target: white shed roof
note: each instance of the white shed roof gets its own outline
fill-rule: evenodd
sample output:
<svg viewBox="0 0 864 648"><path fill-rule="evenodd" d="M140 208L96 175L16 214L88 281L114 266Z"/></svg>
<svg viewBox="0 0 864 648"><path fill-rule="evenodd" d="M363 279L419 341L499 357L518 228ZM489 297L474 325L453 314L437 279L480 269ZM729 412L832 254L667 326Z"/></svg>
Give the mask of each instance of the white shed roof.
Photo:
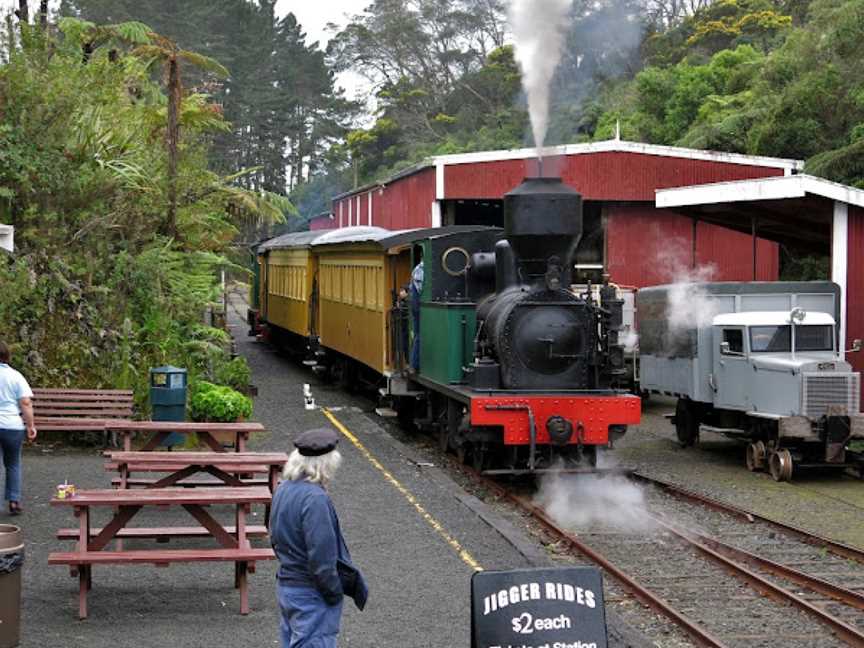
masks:
<svg viewBox="0 0 864 648"><path fill-rule="evenodd" d="M807 174L793 175L715 183L657 190L655 203L658 208L669 208L712 204L746 202L795 198L805 198L808 194L863 207L864 207L864 191Z"/></svg>

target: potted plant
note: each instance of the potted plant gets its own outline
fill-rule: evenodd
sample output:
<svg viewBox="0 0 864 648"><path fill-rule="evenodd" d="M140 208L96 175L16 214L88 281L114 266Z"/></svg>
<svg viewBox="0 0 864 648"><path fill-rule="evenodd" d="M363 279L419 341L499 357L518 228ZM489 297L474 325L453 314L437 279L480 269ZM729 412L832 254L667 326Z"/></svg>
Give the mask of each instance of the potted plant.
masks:
<svg viewBox="0 0 864 648"><path fill-rule="evenodd" d="M252 415L252 402L250 398L226 385L218 385L204 381L199 381L193 385L190 401L190 415L193 421L210 422L241 422ZM213 435L222 445L234 443L234 435L230 433L216 433Z"/></svg>

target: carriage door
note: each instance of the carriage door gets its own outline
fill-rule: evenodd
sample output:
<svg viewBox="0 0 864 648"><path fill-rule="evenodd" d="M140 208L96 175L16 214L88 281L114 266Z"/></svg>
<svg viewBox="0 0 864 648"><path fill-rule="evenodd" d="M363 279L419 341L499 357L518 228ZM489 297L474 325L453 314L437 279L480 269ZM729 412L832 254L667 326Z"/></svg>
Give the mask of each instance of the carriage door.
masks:
<svg viewBox="0 0 864 648"><path fill-rule="evenodd" d="M715 406L746 410L750 409L750 399L748 391L751 381L752 370L748 361L745 345L745 329L741 327L728 327L714 326L714 379L715 393L714 402Z"/></svg>

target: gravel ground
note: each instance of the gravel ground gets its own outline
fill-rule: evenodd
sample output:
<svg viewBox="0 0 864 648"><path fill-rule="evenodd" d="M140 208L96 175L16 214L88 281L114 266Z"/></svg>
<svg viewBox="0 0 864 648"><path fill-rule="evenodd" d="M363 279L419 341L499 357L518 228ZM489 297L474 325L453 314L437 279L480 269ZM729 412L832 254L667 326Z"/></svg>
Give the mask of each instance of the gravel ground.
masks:
<svg viewBox="0 0 864 648"><path fill-rule="evenodd" d="M650 476L660 478L752 511L858 547L864 547L864 481L850 476L833 473L796 472L791 483L777 483L766 473L749 473L744 466L744 446L718 435L706 434L697 448L682 449L677 443L673 427L662 415L674 411L674 400L653 396L643 409L642 423L637 428L631 428L611 457L622 466L635 468Z"/></svg>

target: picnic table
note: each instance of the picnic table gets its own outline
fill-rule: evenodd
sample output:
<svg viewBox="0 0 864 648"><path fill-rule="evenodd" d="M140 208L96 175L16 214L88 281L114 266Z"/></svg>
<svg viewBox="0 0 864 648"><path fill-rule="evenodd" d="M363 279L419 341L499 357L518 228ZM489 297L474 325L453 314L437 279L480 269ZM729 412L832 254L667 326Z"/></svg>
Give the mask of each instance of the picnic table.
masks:
<svg viewBox="0 0 864 648"><path fill-rule="evenodd" d="M123 439L123 450L132 451L132 436L136 434L151 435L139 451L148 452L154 450L172 433L184 435L195 433L202 442L215 452L225 452L225 448L214 435L220 433L232 435L236 452L244 452L251 433L265 432L265 428L261 423L253 422L223 423L196 422L130 421L118 420L106 422L106 431L119 434Z"/></svg>
<svg viewBox="0 0 864 648"><path fill-rule="evenodd" d="M272 493L278 484L279 476L289 456L283 452L238 452L234 453L214 452L143 452L109 451L104 453L108 460L105 465L106 469L120 472L116 482L119 487L143 486L149 488L163 488L175 486L218 486L212 481L185 481L199 473L208 474L228 486L266 485ZM137 479L132 477L132 472L165 472L170 474L158 479ZM267 479L263 484L245 475L265 474Z"/></svg>
<svg viewBox="0 0 864 648"><path fill-rule="evenodd" d="M167 567L170 563L210 561L234 562L235 568L235 587L240 591L240 614L248 614L248 574L256 561L275 559L272 548L253 548L250 543L250 529L247 525L247 516L253 504L270 504L271 494L267 487L241 487L193 488L170 488L135 490L104 489L80 491L72 498L50 500L52 505L71 507L78 520L76 551L49 554L49 564L70 566L79 578L79 616L82 620L88 616L87 595L92 586L92 569L94 565L127 564L150 564ZM217 548L105 550L111 541L123 537L211 537L216 540ZM198 527L168 527L156 529L137 529L126 526L143 507L181 506L202 526ZM212 516L206 507L226 504L235 506L235 524L231 526L221 523ZM113 510L113 518L103 528L93 529L90 522L93 510L101 507Z"/></svg>

